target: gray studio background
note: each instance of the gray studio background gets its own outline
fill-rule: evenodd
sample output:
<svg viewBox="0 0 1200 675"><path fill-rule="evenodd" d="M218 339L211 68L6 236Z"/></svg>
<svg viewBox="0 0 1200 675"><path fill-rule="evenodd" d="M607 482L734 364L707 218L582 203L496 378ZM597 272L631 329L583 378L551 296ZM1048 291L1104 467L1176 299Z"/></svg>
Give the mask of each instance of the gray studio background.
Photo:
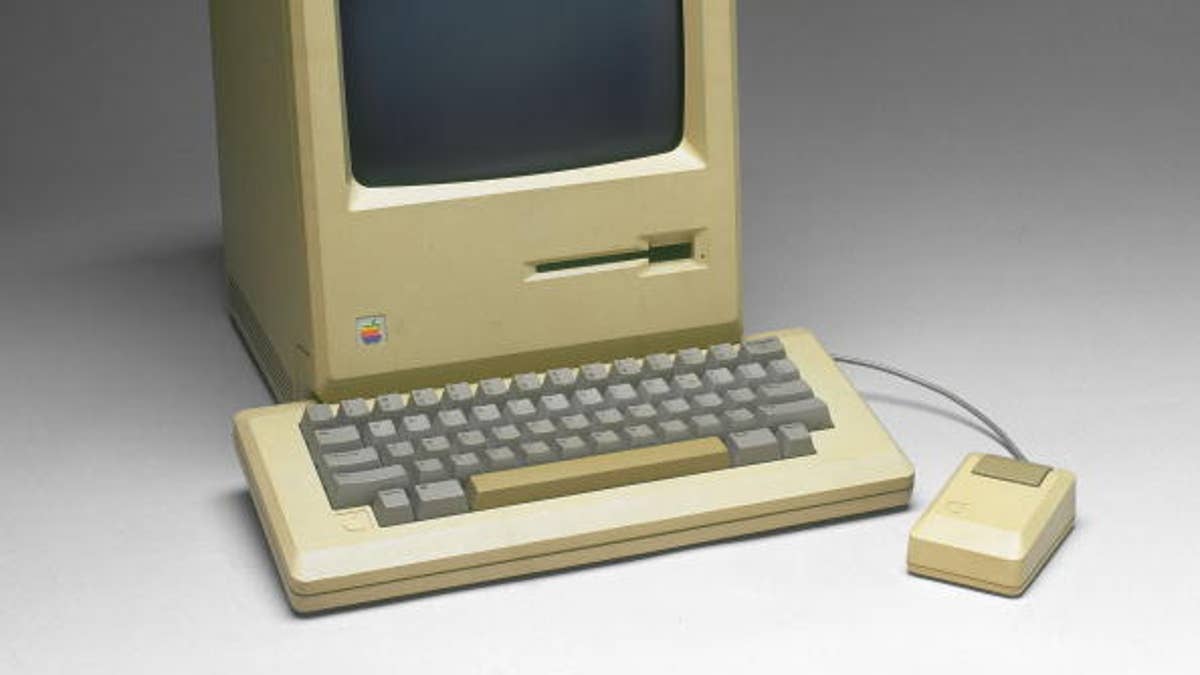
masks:
<svg viewBox="0 0 1200 675"><path fill-rule="evenodd" d="M1079 526L1026 598L1010 601L907 577L902 566L907 529L966 451L992 451L987 439L941 402L881 377L853 375L919 469L911 510L299 621L288 613L228 438L232 413L270 401L222 312L217 186L205 3L195 1L41 2L0 5L0 490L0 669L6 672L297 671L642 672L657 670L951 671L1183 672L1199 613L1196 523L1200 515L1196 356L1200 182L1200 3L1162 0L744 1L741 8L746 317L749 330L807 324L836 350L894 361L956 387L1001 420L1036 459L1072 469L1080 475Z"/></svg>

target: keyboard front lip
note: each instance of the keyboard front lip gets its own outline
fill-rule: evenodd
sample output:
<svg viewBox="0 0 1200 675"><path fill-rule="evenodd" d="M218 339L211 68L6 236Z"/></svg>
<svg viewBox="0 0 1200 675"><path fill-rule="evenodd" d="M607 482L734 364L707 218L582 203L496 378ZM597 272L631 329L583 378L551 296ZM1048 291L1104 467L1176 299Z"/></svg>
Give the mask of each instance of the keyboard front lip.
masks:
<svg viewBox="0 0 1200 675"><path fill-rule="evenodd" d="M818 455L694 475L385 528L375 527L370 508L332 512L297 427L305 403L245 411L236 418L238 452L277 564L291 594L310 597L590 548L832 504L911 492L914 469L808 331L778 331L793 359L804 364L806 377L835 414L835 429L816 436ZM345 517L369 520L367 528L351 532L343 527Z"/></svg>
<svg viewBox="0 0 1200 675"><path fill-rule="evenodd" d="M295 595L309 596L531 558L780 513L912 490L912 466L899 455L828 460L816 455L668 479L385 528L376 527L368 507L331 512L297 431L293 461L311 473L313 503L305 509L281 504L277 496L254 494L257 509L272 509L287 522L303 511L322 511L321 528L309 519L304 528L287 527L292 536L304 537L287 544L273 528L267 528L277 560L285 563L287 585ZM358 514L371 520L372 528L348 534L336 523L341 514ZM526 540L499 547L486 542L489 536L502 531L507 541ZM302 406L282 413L293 430ZM266 469L239 446L244 464ZM279 484L264 475L252 485ZM280 457L274 457L271 466L281 467ZM867 472L875 475L871 481L863 478ZM303 492L289 491L294 498Z"/></svg>

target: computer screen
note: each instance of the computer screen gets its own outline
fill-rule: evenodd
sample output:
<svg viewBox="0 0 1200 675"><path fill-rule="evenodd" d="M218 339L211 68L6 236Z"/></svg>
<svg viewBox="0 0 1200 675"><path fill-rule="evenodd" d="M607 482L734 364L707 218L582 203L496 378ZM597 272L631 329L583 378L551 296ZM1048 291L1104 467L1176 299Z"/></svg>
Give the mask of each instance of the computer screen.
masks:
<svg viewBox="0 0 1200 675"><path fill-rule="evenodd" d="M684 33L682 0L507 0L498 3L473 0L341 0L340 13L345 101L352 173L358 182L369 187L423 185L519 176L578 168L649 156L673 150L683 139L684 95Z"/></svg>

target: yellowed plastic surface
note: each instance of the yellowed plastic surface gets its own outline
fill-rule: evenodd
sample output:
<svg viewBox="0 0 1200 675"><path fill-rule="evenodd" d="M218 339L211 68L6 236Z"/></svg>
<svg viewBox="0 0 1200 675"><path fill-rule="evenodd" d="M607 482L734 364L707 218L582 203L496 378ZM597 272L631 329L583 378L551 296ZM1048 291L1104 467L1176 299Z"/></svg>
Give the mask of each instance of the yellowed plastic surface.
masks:
<svg viewBox="0 0 1200 675"><path fill-rule="evenodd" d="M254 325L264 337L247 339L277 396L302 398L310 392L325 400L481 378L488 373L530 370L737 339L741 332L740 240L735 5L731 0L684 0L686 90L683 142L671 152L629 161L539 175L421 187L363 187L353 179L349 162L336 3L329 0L212 0L226 259L230 281L244 299L233 308L244 334ZM634 250L683 241L694 243L693 259L659 263L631 262L539 275L537 263ZM374 346L360 343L356 321L368 317L385 318L387 340Z"/></svg>
<svg viewBox="0 0 1200 675"><path fill-rule="evenodd" d="M1052 469L1036 487L1014 480L1005 480L975 473L975 466L989 455L973 454L967 457L911 531L908 552L908 565L911 572L1004 595L1017 596L1025 591L1073 526L1075 517L1075 475L1063 469Z"/></svg>
<svg viewBox="0 0 1200 675"><path fill-rule="evenodd" d="M332 511L297 426L305 404L294 403L242 412L235 420L236 448L290 601L297 611L306 612L540 572L904 505L909 501L914 469L815 338L805 330L775 332L815 393L829 405L835 428L813 433L816 455L705 473L515 505L388 528L378 527L369 508Z"/></svg>
<svg viewBox="0 0 1200 675"><path fill-rule="evenodd" d="M485 509L558 497L728 468L730 464L729 453L718 438L704 438L654 446L475 475L465 482L472 509Z"/></svg>

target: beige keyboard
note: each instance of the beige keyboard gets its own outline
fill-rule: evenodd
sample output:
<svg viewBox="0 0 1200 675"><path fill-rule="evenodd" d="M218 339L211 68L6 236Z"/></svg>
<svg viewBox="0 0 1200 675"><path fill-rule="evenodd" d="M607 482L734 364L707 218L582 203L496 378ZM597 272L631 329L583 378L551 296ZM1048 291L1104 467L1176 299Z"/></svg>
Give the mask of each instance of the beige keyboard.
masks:
<svg viewBox="0 0 1200 675"><path fill-rule="evenodd" d="M905 505L912 490L913 468L814 337L801 329L756 336L738 345L721 345L486 380L330 405L297 403L245 411L234 420L238 452L291 606L304 613L591 563Z"/></svg>

